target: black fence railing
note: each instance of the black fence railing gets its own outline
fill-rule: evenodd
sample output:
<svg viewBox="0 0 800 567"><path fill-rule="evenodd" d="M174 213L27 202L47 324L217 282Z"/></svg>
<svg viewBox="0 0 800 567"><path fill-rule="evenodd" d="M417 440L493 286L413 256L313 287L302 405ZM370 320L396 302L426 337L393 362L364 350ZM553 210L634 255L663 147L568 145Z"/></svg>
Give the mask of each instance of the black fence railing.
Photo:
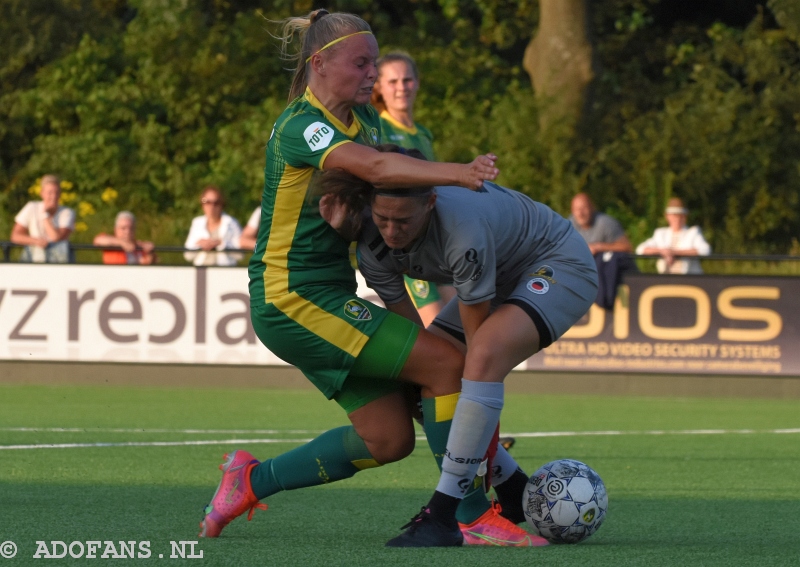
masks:
<svg viewBox="0 0 800 567"><path fill-rule="evenodd" d="M733 261L738 262L764 262L771 263L800 262L800 255L739 254L713 254L706 256L682 256L675 254L677 258L690 258L705 262ZM107 250L123 250L119 247L107 246L97 246L90 244L70 243L70 248L77 252L91 252L100 253ZM12 250L24 248L25 246L8 241L0 241L0 262L12 262ZM156 246L153 251L158 255L182 254L186 252L197 252L199 249L190 249L180 246ZM660 255L640 255L630 254L635 260L658 260ZM253 250L247 249L227 249L216 252L250 254ZM181 257L181 263L187 263ZM100 263L98 262L85 262L89 263Z"/></svg>
<svg viewBox="0 0 800 567"><path fill-rule="evenodd" d="M182 256L186 252L199 252L199 249L188 249L182 246L171 246L165 245L154 247L153 251L161 258L165 255L175 256L180 255L179 262L168 262L171 264L189 264ZM70 243L70 249L74 252L79 252L100 254L104 251L121 251L123 248L111 246L96 246L92 244ZM8 241L0 241L0 263L6 263L13 262L12 257L12 250L25 248L25 245L18 244ZM228 253L238 253L246 255L253 252L249 249L231 249L233 248L215 252ZM102 263L99 255L95 261L85 262L78 260L75 263Z"/></svg>

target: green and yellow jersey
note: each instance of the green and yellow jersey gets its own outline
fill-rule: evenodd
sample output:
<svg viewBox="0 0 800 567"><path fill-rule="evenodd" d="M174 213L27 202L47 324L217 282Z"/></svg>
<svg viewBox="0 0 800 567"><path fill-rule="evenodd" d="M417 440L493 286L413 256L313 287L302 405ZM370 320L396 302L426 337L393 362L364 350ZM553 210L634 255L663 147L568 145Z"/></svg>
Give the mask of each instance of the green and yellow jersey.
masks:
<svg viewBox="0 0 800 567"><path fill-rule="evenodd" d="M354 142L370 146L378 145L380 138L380 121L375 109L369 105L353 108L353 121L349 128L327 111L307 88L304 95L292 101L276 122L268 143L260 226L254 253L249 264L251 306L268 304L305 286L340 286L352 292L356 291L355 275L349 259L349 243L342 239L318 213L318 198L309 199L308 190L314 172L323 168L325 160L332 150L343 144Z"/></svg>
<svg viewBox="0 0 800 567"><path fill-rule="evenodd" d="M410 129L393 118L387 111L383 111L380 115L380 119L382 135L381 141L384 143L392 143L407 149L417 149L422 152L429 161L435 161L432 144L433 138L432 133L425 127L415 123L414 127Z"/></svg>

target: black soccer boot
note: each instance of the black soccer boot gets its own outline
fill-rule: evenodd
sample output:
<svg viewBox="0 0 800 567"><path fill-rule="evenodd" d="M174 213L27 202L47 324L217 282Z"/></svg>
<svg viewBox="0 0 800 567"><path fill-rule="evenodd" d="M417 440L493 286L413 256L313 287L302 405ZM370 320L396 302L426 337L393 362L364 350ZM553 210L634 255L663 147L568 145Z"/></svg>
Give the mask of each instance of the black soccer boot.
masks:
<svg viewBox="0 0 800 567"><path fill-rule="evenodd" d="M406 531L386 543L386 547L442 547L463 546L463 536L456 520L453 519L452 525L443 524L432 517L429 508L423 506L421 510L409 523L401 527Z"/></svg>

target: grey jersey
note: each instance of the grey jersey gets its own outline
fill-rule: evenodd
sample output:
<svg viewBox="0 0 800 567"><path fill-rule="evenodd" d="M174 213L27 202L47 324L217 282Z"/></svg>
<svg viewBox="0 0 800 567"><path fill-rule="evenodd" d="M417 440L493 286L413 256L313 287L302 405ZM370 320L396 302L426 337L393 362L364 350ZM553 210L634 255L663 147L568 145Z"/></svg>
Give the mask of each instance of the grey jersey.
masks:
<svg viewBox="0 0 800 567"><path fill-rule="evenodd" d="M408 252L390 249L384 242L377 228L370 219L366 222L358 244L359 267L367 282L386 304L396 303L405 296L403 273L413 278L454 285L460 300L469 305L508 295L517 283L519 272L531 266L535 260L561 245L573 229L568 221L548 207L516 191L486 182L482 190L473 192L459 187L436 187L437 199L426 233L416 241Z"/></svg>
<svg viewBox="0 0 800 567"><path fill-rule="evenodd" d="M587 243L614 243L626 234L618 221L605 213L595 212L591 226L585 229L578 225L574 218L571 214L569 219L575 229L583 236Z"/></svg>

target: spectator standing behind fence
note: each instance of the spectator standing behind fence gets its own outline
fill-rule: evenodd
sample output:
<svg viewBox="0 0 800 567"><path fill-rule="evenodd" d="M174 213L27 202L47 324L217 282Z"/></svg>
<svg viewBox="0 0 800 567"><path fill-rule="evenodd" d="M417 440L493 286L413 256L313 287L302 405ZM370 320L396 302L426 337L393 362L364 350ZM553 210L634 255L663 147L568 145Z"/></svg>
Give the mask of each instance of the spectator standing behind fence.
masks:
<svg viewBox="0 0 800 567"><path fill-rule="evenodd" d="M633 253L633 247L620 223L611 216L597 211L590 197L585 193L577 193L571 203L571 215L569 219L574 227L584 238L588 244L592 255L602 252L614 252Z"/></svg>
<svg viewBox="0 0 800 567"><path fill-rule="evenodd" d="M104 264L133 264L150 265L156 263L156 256L154 252L154 243L147 241L136 240L136 220L134 214L128 211L121 211L116 216L113 236L102 232L94 238L93 245L103 247L110 246L122 248L119 250L103 250L102 259Z"/></svg>
<svg viewBox="0 0 800 567"><path fill-rule="evenodd" d="M613 309L617 293L617 288L622 282L623 274L639 272L631 256L633 247L621 224L611 216L597 211L592 199L585 193L578 193L572 198L570 219L572 225L586 241L595 260L599 282L598 292L595 303L605 309Z"/></svg>
<svg viewBox="0 0 800 567"><path fill-rule="evenodd" d="M193 219L188 236L185 243L185 248L191 250L184 253L185 258L196 266L233 266L243 257L240 253L225 252L226 249L238 249L242 230L238 222L231 216L223 212L225 202L221 189L215 186L208 186L203 189L201 196L201 203L204 215Z"/></svg>
<svg viewBox="0 0 800 567"><path fill-rule="evenodd" d="M711 247L704 238L698 226L687 227L688 210L680 198L671 198L668 202L664 213L669 227L655 229L653 236L640 244L636 249L637 254L651 255L656 254L662 256L657 262L657 269L659 273L683 274L700 274L704 273L698 259L684 258L686 256L708 256L711 252Z"/></svg>
<svg viewBox="0 0 800 567"><path fill-rule="evenodd" d="M42 263L67 263L73 260L68 240L74 228L75 213L72 209L59 205L61 190L59 177L53 175L44 175L41 180L41 201L29 201L16 216L11 235L11 242L25 246L19 261Z"/></svg>
<svg viewBox="0 0 800 567"><path fill-rule="evenodd" d="M259 226L261 217L261 208L260 205L252 213L245 226L240 237L239 246L242 249L253 250L255 246Z"/></svg>

